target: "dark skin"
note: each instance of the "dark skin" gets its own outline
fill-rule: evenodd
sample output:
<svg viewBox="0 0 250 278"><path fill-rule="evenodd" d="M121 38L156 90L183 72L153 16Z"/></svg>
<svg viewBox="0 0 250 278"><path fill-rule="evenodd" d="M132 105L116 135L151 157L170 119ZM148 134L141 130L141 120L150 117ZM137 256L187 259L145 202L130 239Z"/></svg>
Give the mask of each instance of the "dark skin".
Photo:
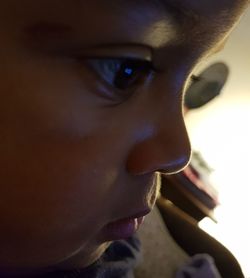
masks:
<svg viewBox="0 0 250 278"><path fill-rule="evenodd" d="M0 53L1 98L0 107L0 193L1 197L0 206L1 231L0 238L0 272L9 277L36 275L53 270L88 266L99 258L112 240L105 232L105 227L108 223L128 217L142 211L147 213L153 208L158 193L157 172L174 173L181 170L189 162L190 146L183 119L182 106L183 90L195 66L219 47L239 18L248 1L242 0L207 0L203 1L187 0L174 1L175 5L190 10L180 14L172 8L165 9L151 1L104 1L10 0L0 3L0 34L1 38ZM116 70L125 61L135 74L128 78ZM165 0L165 5L169 7L171 1Z"/></svg>

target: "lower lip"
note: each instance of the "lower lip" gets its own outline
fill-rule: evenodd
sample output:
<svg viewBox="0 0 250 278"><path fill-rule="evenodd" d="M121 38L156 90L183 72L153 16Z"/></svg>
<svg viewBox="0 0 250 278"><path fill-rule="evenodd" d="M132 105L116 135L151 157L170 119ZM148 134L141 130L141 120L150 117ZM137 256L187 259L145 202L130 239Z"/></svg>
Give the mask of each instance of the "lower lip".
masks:
<svg viewBox="0 0 250 278"><path fill-rule="evenodd" d="M105 240L114 240L125 239L132 236L139 228L143 222L145 218L146 217L139 217L141 218L136 218L132 219L132 218L121 220L119 220L115 222L109 223L104 229L104 236Z"/></svg>

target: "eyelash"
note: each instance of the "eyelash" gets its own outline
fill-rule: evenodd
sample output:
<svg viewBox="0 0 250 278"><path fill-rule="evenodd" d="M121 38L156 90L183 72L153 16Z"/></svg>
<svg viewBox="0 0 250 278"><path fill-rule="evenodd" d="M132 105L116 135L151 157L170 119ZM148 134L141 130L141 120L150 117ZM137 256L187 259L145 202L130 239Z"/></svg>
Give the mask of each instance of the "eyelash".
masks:
<svg viewBox="0 0 250 278"><path fill-rule="evenodd" d="M109 88L114 93L114 97L119 97L126 98L133 94L139 86L143 86L143 85L155 71L151 62L143 60L134 59L128 58L92 58L86 60L87 65Z"/></svg>

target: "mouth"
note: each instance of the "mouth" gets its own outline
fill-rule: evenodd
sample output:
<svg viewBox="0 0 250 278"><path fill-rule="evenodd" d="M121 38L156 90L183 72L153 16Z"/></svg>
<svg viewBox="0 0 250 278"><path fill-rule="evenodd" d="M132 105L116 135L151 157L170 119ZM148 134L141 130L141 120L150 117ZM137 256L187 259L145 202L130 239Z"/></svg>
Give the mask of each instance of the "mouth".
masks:
<svg viewBox="0 0 250 278"><path fill-rule="evenodd" d="M159 181L159 175L151 175L149 176L144 176L144 180L140 176L140 181L141 187L145 191L141 192L142 191L137 192L136 196L142 197L140 200L134 200L134 204L141 204L141 206L137 206L137 209L134 209L135 213L131 212L129 216L126 216L121 218L115 219L107 224L103 227L101 233L101 237L103 241L110 241L124 239L131 237L140 227L143 223L146 215L150 213L154 206L158 194L160 182Z"/></svg>
<svg viewBox="0 0 250 278"><path fill-rule="evenodd" d="M110 241L124 239L131 237L140 227L144 221L146 215L150 213L151 209L147 209L140 212L126 218L120 219L113 222L108 223L103 229L103 239L106 241Z"/></svg>

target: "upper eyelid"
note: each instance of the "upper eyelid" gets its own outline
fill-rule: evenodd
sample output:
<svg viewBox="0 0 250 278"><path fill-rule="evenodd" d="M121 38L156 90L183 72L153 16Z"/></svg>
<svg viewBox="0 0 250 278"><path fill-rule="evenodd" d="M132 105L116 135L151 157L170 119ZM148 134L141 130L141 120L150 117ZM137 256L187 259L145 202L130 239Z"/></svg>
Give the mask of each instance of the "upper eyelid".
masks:
<svg viewBox="0 0 250 278"><path fill-rule="evenodd" d="M59 47L53 48L55 47L44 49L44 51L51 55L62 56L74 60L100 59L122 59L146 61L150 63L153 70L160 72L154 64L153 59L153 49L149 46L145 45L133 44L105 44L107 45L102 45L86 47L86 46L81 47L80 45L66 45Z"/></svg>
<svg viewBox="0 0 250 278"><path fill-rule="evenodd" d="M111 59L129 59L142 60L150 62L152 62L153 58L152 51L149 47L139 46L128 46L124 45L122 46L112 46L94 47L86 49L77 49L73 50L73 55L76 57L82 58L82 59L86 58L92 59L90 58Z"/></svg>

